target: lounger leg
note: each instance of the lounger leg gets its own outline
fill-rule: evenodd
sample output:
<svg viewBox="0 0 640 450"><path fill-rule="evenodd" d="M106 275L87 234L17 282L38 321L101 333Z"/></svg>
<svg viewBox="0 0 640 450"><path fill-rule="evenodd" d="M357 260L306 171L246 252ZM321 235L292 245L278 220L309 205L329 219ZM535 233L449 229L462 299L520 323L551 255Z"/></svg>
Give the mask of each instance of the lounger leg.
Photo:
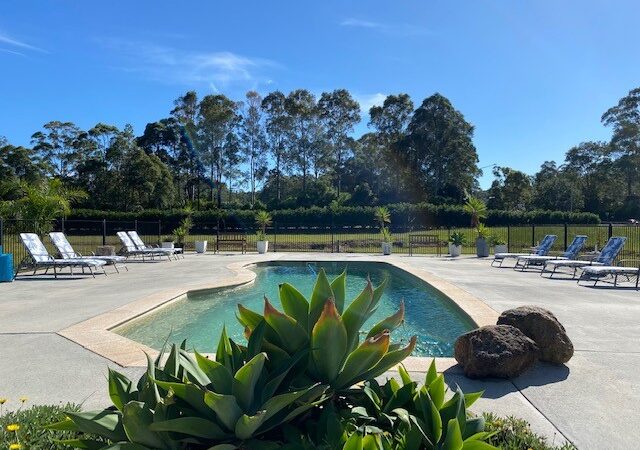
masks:
<svg viewBox="0 0 640 450"><path fill-rule="evenodd" d="M117 263L113 262L115 263L113 265L116 272L117 273L119 273L118 266L117 268Z"/></svg>
<svg viewBox="0 0 640 450"><path fill-rule="evenodd" d="M54 275L54 279L57 279L57 272L55 264L53 267Z"/></svg>
<svg viewBox="0 0 640 450"><path fill-rule="evenodd" d="M555 264L552 272L551 272L550 277L551 279L554 274L555 274L557 267Z"/></svg>
<svg viewBox="0 0 640 450"><path fill-rule="evenodd" d="M614 274L614 287L617 287L617 284L618 274Z"/></svg>

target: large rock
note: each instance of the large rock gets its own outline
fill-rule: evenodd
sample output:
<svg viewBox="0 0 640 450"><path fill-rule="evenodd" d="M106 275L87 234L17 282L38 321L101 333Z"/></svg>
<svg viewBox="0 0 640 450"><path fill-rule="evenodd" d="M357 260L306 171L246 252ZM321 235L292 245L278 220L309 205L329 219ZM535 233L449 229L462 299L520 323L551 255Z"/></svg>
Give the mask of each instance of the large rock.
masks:
<svg viewBox="0 0 640 450"><path fill-rule="evenodd" d="M573 355L574 351L573 345L561 323L557 319L554 314L543 308L532 306L524 306L504 311L500 316L497 323L516 327L536 343L540 351L539 356L541 360L557 364L567 363Z"/></svg>
<svg viewBox="0 0 640 450"><path fill-rule="evenodd" d="M482 327L459 336L455 343L455 359L463 368L465 375L471 378L493 377L510 378L520 375L535 363L538 349L534 341L527 337L523 332L516 328L508 325L490 325Z"/></svg>

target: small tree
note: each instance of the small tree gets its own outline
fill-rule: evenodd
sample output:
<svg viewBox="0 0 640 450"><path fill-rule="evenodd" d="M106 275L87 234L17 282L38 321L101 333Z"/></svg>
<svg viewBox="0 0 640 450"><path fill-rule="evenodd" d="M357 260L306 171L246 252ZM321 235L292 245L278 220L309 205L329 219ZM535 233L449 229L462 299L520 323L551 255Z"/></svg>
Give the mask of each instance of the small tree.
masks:
<svg viewBox="0 0 640 450"><path fill-rule="evenodd" d="M380 228L380 232L382 236L383 242L391 242L391 233L389 229L386 225L391 223L391 219L390 212L388 208L384 206L380 206L375 209L375 217L379 224Z"/></svg>
<svg viewBox="0 0 640 450"><path fill-rule="evenodd" d="M262 210L256 213L255 222L259 229L257 233L258 239L260 241L266 241L266 228L272 224L272 217L270 213L266 211Z"/></svg>
<svg viewBox="0 0 640 450"><path fill-rule="evenodd" d="M479 198L466 193L466 202L463 208L464 211L471 215L471 227L475 228L477 229L481 222L481 220L486 219L487 215L487 207L485 203Z"/></svg>

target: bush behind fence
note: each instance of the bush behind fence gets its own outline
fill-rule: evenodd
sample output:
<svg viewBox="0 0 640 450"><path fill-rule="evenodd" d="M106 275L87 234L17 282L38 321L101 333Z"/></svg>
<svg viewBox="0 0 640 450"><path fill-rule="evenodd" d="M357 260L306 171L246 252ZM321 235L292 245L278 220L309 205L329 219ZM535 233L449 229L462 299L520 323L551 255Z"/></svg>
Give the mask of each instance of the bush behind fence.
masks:
<svg viewBox="0 0 640 450"><path fill-rule="evenodd" d="M26 251L18 238L20 232L36 232L43 237L43 241L53 256L57 253L46 234L51 231L63 231L76 251L84 255L89 255L102 245L112 245L119 249L120 241L116 235L118 231L137 230L147 244L160 245L164 239L172 239L171 228L162 220L104 220L58 220L48 224L39 224L31 221L3 220L0 232L0 243L6 253L12 253L16 264L26 256ZM378 229L372 226L330 225L304 226L284 226L275 221L267 230L267 236L270 243L269 251L347 253L381 253L381 237ZM583 234L588 236L585 250L600 249L611 235L624 235L629 239L619 259L636 259L640 253L640 227L636 225L618 224L544 224L540 225L494 226L489 228L492 235L508 243L509 251L523 251L538 243L547 234L555 234L559 237L553 250L560 251L565 249L575 235ZM414 227L395 224L392 228L393 234L393 253L410 254L411 235L432 235L439 244L431 247L417 246L412 249L412 254L446 254L448 240L452 232L457 231L465 235L468 244L463 247L463 254L475 254L476 231L468 227ZM195 241L209 241L209 250L214 250L216 239L224 233L245 234L249 251L255 251L256 238L255 226L241 228L218 222L197 222L184 244L186 250L193 250Z"/></svg>

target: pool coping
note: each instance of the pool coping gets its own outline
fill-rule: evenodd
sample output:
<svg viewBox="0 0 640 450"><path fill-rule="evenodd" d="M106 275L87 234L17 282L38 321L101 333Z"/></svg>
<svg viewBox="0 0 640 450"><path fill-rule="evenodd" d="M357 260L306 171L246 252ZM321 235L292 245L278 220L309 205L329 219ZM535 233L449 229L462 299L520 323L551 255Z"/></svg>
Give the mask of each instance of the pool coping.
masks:
<svg viewBox="0 0 640 450"><path fill-rule="evenodd" d="M189 292L240 286L254 281L256 273L249 268L259 263L297 261L293 259L287 259L285 254L275 255L253 262L234 262L225 267L234 274L215 282L191 286L187 289L183 288L163 290L71 326L60 331L57 334L122 367L144 367L147 363L147 354L154 358L158 351L138 342L131 340L112 331L125 323L156 311L186 297ZM425 270L416 268L406 263L392 260L386 261L371 257L365 257L357 261L381 263L395 267L408 273L427 283L446 297L474 322L476 326L495 324L499 314L483 301L451 283L440 278ZM405 359L402 364L411 372L425 372L433 358L412 356ZM435 357L438 371L444 371L456 365L455 359L450 357ZM333 258L325 260L319 255L313 261L339 261Z"/></svg>

